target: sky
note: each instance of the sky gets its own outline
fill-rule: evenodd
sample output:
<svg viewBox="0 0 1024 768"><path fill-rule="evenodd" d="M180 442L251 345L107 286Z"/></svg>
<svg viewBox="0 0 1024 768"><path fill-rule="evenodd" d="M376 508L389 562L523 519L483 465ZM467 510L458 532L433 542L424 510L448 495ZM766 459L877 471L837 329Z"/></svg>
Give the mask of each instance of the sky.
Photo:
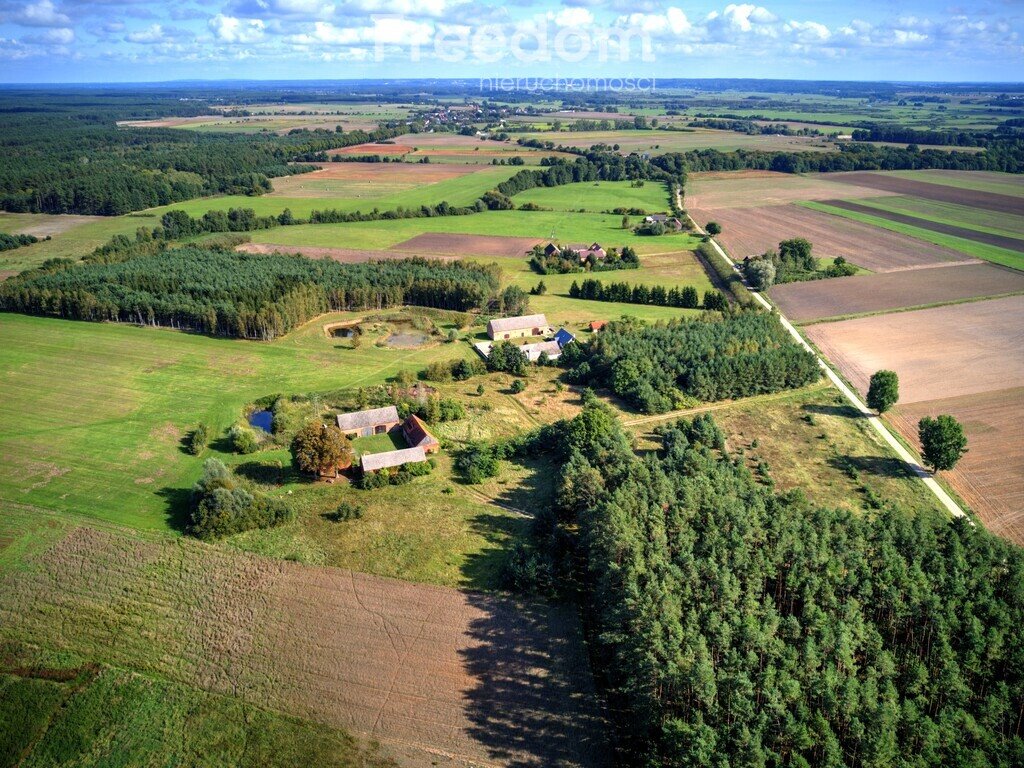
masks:
<svg viewBox="0 0 1024 768"><path fill-rule="evenodd" d="M320 79L436 77L765 78L926 81L1024 81L1024 0L983 0L945 4L942 0L766 1L766 5L664 0L215 0L0 0L0 83L134 82L191 79Z"/></svg>

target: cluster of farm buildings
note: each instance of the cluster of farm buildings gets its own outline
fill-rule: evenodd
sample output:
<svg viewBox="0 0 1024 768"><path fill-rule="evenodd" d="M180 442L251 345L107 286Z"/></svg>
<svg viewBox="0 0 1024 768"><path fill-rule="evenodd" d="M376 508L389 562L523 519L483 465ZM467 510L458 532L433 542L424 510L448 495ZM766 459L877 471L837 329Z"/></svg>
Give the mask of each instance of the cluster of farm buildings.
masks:
<svg viewBox="0 0 1024 768"><path fill-rule="evenodd" d="M373 471L401 466L406 464L426 461L428 454L436 453L440 448L440 443L420 418L413 413L403 421L399 416L396 405L337 415L337 426L348 438L365 437L389 433L398 429L409 447L404 449L363 455L361 459L362 472Z"/></svg>
<svg viewBox="0 0 1024 768"><path fill-rule="evenodd" d="M545 314L534 314L521 316L491 319L487 325L487 334L491 341L476 343L474 347L480 355L486 359L489 355L494 341L536 338L542 339L532 343L524 344L519 347L530 362L536 363L544 353L550 361L557 359L565 345L575 341L575 337L565 328L561 328L556 331L549 325Z"/></svg>

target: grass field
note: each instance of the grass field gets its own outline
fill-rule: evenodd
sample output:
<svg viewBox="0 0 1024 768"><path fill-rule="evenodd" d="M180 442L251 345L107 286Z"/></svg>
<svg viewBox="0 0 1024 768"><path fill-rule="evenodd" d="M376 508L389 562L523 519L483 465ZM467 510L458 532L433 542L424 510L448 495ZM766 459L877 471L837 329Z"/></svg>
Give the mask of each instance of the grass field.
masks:
<svg viewBox="0 0 1024 768"><path fill-rule="evenodd" d="M1024 200L1022 200L1022 212L1019 216L956 204L913 197L893 195L889 196L864 198L856 200L858 204L886 211L891 211L909 215L929 221L952 225L980 232L1019 238L1024 246Z"/></svg>
<svg viewBox="0 0 1024 768"><path fill-rule="evenodd" d="M628 181L601 181L570 184L557 187L537 188L519 193L514 199L516 204L530 203L557 210L600 212L622 207L642 209L649 213L668 211L670 207L669 194L665 184L647 181L642 187L635 187Z"/></svg>
<svg viewBox="0 0 1024 768"><path fill-rule="evenodd" d="M957 251L966 255L1017 269L1024 269L1024 254L964 238L948 235L858 212L846 210L816 202L805 202L799 204L813 210L845 218L901 234Z"/></svg>
<svg viewBox="0 0 1024 768"><path fill-rule="evenodd" d="M612 146L617 144L623 153L636 152L662 153L686 151L707 148L729 151L743 149L775 151L823 150L828 148L821 139L772 135L749 135L732 131L701 129L689 131L640 130L621 130L579 132L573 131L531 133L528 137L544 141L551 141L558 145L586 148L602 143Z"/></svg>
<svg viewBox="0 0 1024 768"><path fill-rule="evenodd" d="M1024 196L1024 179L1019 175L997 172L975 171L920 170L890 172L891 175L918 181L946 185L959 188L1007 195Z"/></svg>

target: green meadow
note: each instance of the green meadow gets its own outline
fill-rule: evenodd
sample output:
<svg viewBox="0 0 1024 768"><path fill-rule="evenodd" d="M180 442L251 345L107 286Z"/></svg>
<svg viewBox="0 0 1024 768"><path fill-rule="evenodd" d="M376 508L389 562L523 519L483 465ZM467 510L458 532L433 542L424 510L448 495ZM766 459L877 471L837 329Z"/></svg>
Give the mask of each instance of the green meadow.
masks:
<svg viewBox="0 0 1024 768"><path fill-rule="evenodd" d="M599 181L570 184L557 187L536 188L519 193L514 199L517 205L529 203L557 210L599 212L613 210L617 208L639 208L649 212L667 212L670 208L669 191L664 183L648 181L638 188L629 181Z"/></svg>

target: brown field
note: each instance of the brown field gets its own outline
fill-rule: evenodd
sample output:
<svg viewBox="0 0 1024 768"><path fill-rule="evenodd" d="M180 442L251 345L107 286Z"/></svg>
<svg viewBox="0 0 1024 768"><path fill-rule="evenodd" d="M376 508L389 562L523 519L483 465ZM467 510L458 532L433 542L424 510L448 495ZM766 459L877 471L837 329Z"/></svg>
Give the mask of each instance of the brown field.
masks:
<svg viewBox="0 0 1024 768"><path fill-rule="evenodd" d="M809 337L863 395L871 374L880 369L895 370L900 377L900 401L905 404L1018 387L1024 378L1024 295L812 325L804 329Z"/></svg>
<svg viewBox="0 0 1024 768"><path fill-rule="evenodd" d="M889 192L900 195L905 195L1017 215L1024 213L1024 200L1015 196L955 187L943 184L935 184L898 177L867 172L830 173L835 182ZM836 197L848 198L849 194L841 194Z"/></svg>
<svg viewBox="0 0 1024 768"><path fill-rule="evenodd" d="M223 120L225 116L217 114L186 117L171 117L159 119L123 121L118 121L117 126L122 127L162 128L186 126L195 123L205 123L215 121Z"/></svg>
<svg viewBox="0 0 1024 768"><path fill-rule="evenodd" d="M297 253L310 258L326 258L342 263L361 263L373 260L388 260L409 258L411 254L407 252L399 252L380 250L367 250L325 247L282 245L266 243L247 243L237 247L237 251L259 254L277 254L292 255ZM462 254L432 254L431 257L439 259L458 259Z"/></svg>
<svg viewBox="0 0 1024 768"><path fill-rule="evenodd" d="M346 571L270 560L170 537L144 540L113 531L78 528L0 579L0 636L58 651L63 650L225 694L376 740L404 766L605 765L607 759L591 676L576 617L570 609L390 580Z"/></svg>
<svg viewBox="0 0 1024 768"><path fill-rule="evenodd" d="M365 143L329 151L329 155L401 155L406 154L412 151L413 147L401 144Z"/></svg>
<svg viewBox="0 0 1024 768"><path fill-rule="evenodd" d="M831 181L835 174L796 175L766 171L740 171L736 172L718 172L694 174L687 179L684 202L688 209L698 209L710 216L718 212L713 209L724 208L744 208L761 207L805 200L821 200L834 198L879 197L880 191L866 188L857 189Z"/></svg>
<svg viewBox="0 0 1024 768"><path fill-rule="evenodd" d="M986 263L962 264L951 263L940 268L919 269L779 285L770 289L770 295L787 317L796 322L808 322L828 318L953 302L974 298L1024 292L1024 273Z"/></svg>
<svg viewBox="0 0 1024 768"><path fill-rule="evenodd" d="M859 222L793 205L773 205L759 208L722 208L710 210L689 208L690 214L702 225L710 221L717 221L723 229L717 240L737 259L759 254L776 247L781 240L793 237L805 237L813 243L816 257L827 259L842 256L854 264L875 272L881 272L946 262L974 262L971 258L960 252Z"/></svg>
<svg viewBox="0 0 1024 768"><path fill-rule="evenodd" d="M398 251L448 255L454 258L464 255L499 257L509 257L524 256L536 244L542 240L534 238L438 233L425 233L391 246L391 250Z"/></svg>
<svg viewBox="0 0 1024 768"><path fill-rule="evenodd" d="M0 212L0 231L16 234L28 234L41 238L60 234L80 225L103 220L107 217L69 214L17 214Z"/></svg>
<svg viewBox="0 0 1024 768"><path fill-rule="evenodd" d="M359 181L366 181L407 182L414 185L433 183L468 174L490 167L487 163L476 166L454 166L412 163L380 163L339 162L335 163L317 163L321 170L308 174L299 175L308 178ZM297 177L280 177L278 181Z"/></svg>
<svg viewBox="0 0 1024 768"><path fill-rule="evenodd" d="M826 200L822 202L833 207L873 216L879 218L965 239L1015 251L1024 252L1024 239L989 233L934 221L892 211L888 211L843 200Z"/></svg>
<svg viewBox="0 0 1024 768"><path fill-rule="evenodd" d="M926 415L951 414L963 424L969 443L969 450L957 467L945 475L967 504L977 512L988 529L1020 545L1024 545L1024 387L896 406L891 418L901 433L918 447L916 437L918 419Z"/></svg>

